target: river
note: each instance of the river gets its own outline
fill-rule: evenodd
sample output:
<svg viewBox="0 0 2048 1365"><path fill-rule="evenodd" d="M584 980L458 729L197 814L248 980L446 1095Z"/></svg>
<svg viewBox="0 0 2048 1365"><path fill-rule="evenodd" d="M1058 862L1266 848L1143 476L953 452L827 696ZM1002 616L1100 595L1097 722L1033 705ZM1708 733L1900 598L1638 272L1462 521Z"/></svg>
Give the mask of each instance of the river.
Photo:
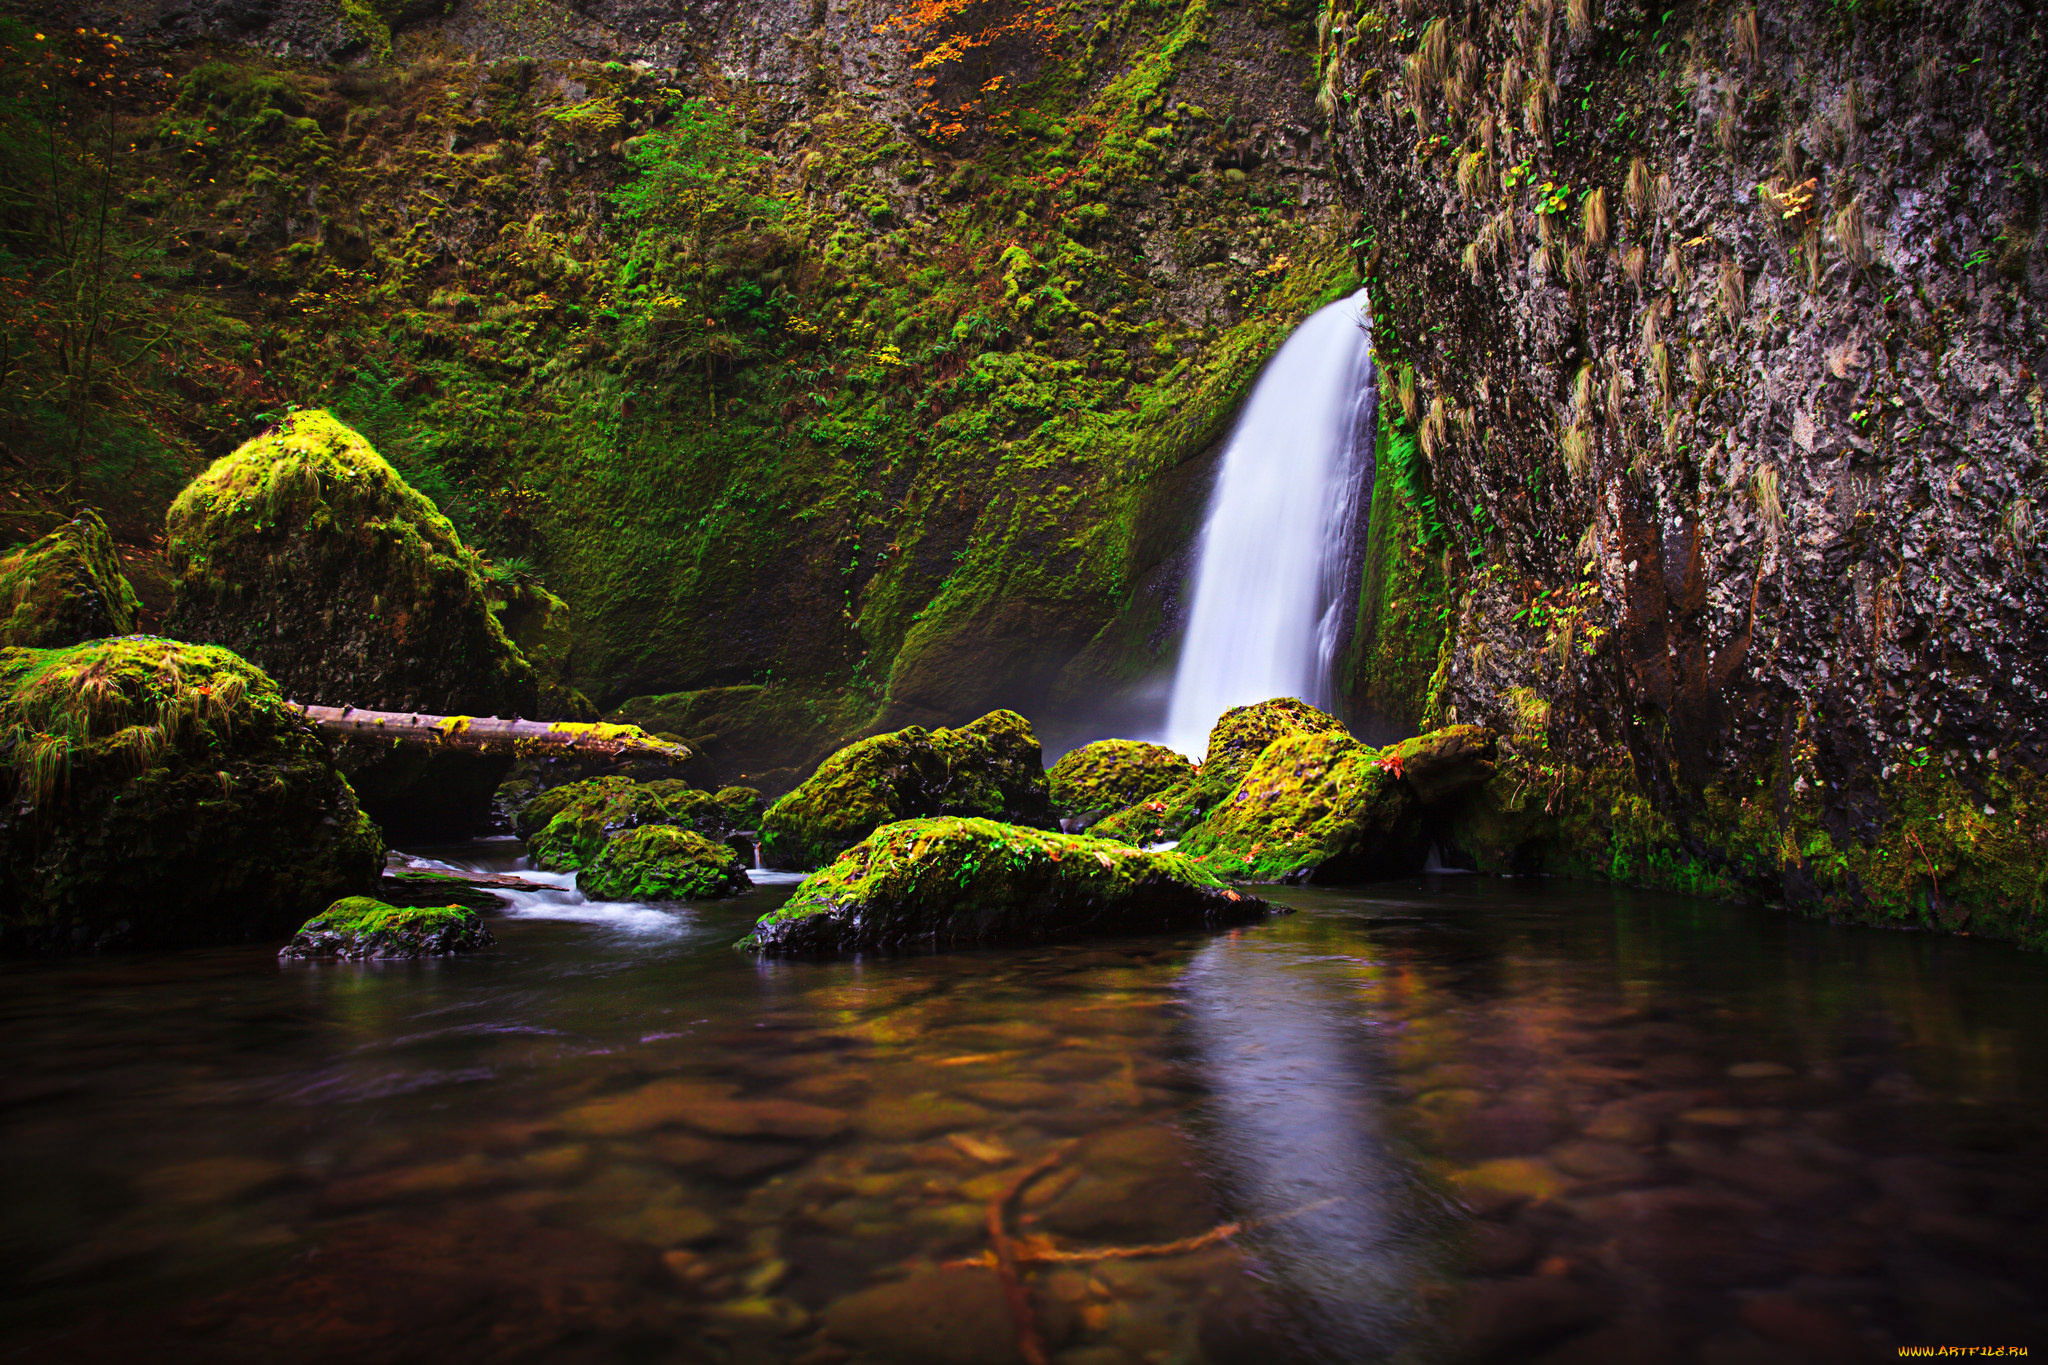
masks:
<svg viewBox="0 0 2048 1365"><path fill-rule="evenodd" d="M1355 890L1278 889L1296 913L1238 932L882 960L761 963L728 947L789 885L702 907L596 909L537 895L492 922L500 947L469 957L416 963L282 964L260 948L5 965L0 1360L335 1361L1006 1362L1020 1360L1020 1325L991 1266L990 1209L1019 1261L1029 1330L1060 1365L1282 1365L1295 1361L1694 1361L1709 1365L1892 1358L1900 1344L2048 1344L2048 962L1998 945L1825 926L1759 910L1573 883L1434 876Z"/></svg>

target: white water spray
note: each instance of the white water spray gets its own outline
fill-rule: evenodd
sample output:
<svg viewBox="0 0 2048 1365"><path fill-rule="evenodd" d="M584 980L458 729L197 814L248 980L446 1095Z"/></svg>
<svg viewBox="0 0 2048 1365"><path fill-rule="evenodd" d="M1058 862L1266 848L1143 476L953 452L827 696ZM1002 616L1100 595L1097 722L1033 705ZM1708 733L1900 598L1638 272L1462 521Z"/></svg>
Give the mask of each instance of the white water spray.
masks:
<svg viewBox="0 0 2048 1365"><path fill-rule="evenodd" d="M1326 709L1331 705L1333 668L1353 598L1362 498L1369 506L1375 393L1366 290L1312 314L1290 337L1260 375L1226 449L1199 543L1191 612L1171 694L1164 743L1200 759L1213 721L1227 708L1292 695Z"/></svg>

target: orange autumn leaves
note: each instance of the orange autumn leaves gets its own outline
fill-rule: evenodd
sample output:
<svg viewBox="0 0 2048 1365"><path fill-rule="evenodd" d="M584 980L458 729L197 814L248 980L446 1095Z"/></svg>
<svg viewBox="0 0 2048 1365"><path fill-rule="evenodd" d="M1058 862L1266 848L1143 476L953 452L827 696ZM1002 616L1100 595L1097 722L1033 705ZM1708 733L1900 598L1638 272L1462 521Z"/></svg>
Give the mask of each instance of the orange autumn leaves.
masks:
<svg viewBox="0 0 2048 1365"><path fill-rule="evenodd" d="M906 54L912 55L917 87L931 96L918 111L927 121L927 135L937 141L947 142L977 125L996 133L1010 131L1010 114L992 107L1011 86L1014 72L994 69L999 57L1011 65L1049 55L1060 33L1057 6L1021 7L998 0L913 0L875 26L875 33L901 33ZM936 93L947 87L966 96L954 103Z"/></svg>

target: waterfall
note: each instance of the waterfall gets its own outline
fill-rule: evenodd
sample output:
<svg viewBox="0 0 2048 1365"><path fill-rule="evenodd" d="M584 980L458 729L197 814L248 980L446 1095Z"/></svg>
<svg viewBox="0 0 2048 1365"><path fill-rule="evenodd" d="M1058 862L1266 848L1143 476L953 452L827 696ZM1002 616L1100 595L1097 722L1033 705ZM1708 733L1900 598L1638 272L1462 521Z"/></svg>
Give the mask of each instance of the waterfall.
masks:
<svg viewBox="0 0 2048 1365"><path fill-rule="evenodd" d="M1332 704L1334 663L1348 633L1357 594L1357 549L1370 505L1375 387L1367 293L1364 289L1311 315L1291 336L1262 372L1228 442L1200 538L1189 621L1173 684L1163 742L1199 759L1214 720L1227 708L1279 696L1295 696L1327 710Z"/></svg>

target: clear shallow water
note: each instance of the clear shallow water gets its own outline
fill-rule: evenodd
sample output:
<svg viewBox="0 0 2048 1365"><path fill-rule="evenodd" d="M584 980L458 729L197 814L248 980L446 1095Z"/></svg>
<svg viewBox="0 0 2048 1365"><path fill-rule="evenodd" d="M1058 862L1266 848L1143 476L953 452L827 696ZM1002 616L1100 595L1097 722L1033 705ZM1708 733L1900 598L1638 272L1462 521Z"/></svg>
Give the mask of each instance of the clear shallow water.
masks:
<svg viewBox="0 0 2048 1365"><path fill-rule="evenodd" d="M1892 1357L1896 1344L2048 1344L2041 1310L2048 1189L2048 961L1986 944L1814 926L1756 911L1566 884L1459 877L1342 891L1281 890L1300 913L1236 933L867 962L757 963L726 946L788 886L708 907L591 909L541 892L495 923L497 951L437 963L280 964L264 949L5 966L0 1359L185 1361L1016 1361L1016 1329L985 1256L987 1208L1036 1167L1005 1223L1024 1248L1035 1324L1061 1365L1318 1361L1843 1361Z"/></svg>

